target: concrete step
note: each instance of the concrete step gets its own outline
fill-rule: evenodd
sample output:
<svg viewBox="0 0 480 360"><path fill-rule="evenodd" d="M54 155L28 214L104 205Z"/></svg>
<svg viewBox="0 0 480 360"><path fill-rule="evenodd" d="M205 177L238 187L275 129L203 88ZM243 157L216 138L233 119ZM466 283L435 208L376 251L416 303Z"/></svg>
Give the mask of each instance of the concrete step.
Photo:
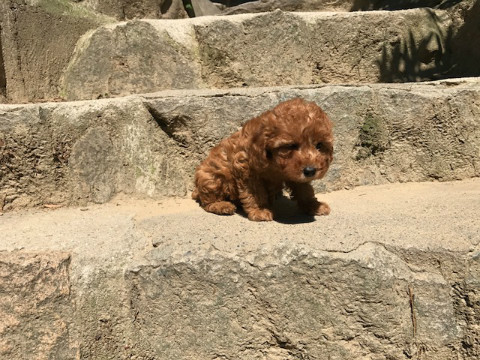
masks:
<svg viewBox="0 0 480 360"><path fill-rule="evenodd" d="M177 199L158 201L119 198L108 204L75 208L47 209L4 213L0 221L0 359L25 359L34 354L39 358L62 359L317 359L378 359L382 358L475 359L480 351L478 321L480 317L480 178L454 182L394 184L364 187L318 195L330 204L333 213L326 217L311 218L300 215L290 200L282 199L276 203L276 222L254 223L239 215L224 217L206 213L191 200Z"/></svg>
<svg viewBox="0 0 480 360"><path fill-rule="evenodd" d="M53 204L69 205L106 202L119 193L160 198L167 196L187 196L191 190L194 169L213 146L226 136L236 131L243 122L273 107L280 102L293 97L302 97L320 104L334 122L335 150L334 161L325 179L315 185L317 191L327 191L363 185L396 182L463 179L480 175L480 82L475 78L416 84L345 86L282 87L253 89L169 91L146 95L112 99L59 103L0 106L0 208L5 211L17 208Z"/></svg>
<svg viewBox="0 0 480 360"><path fill-rule="evenodd" d="M171 89L251 87L294 85L420 81L444 78L453 67L457 73L468 74L469 70L453 53L451 48L456 41L454 37L463 23L446 10L414 9L405 11L333 12L291 13L279 11L269 13L173 20L142 20L107 25L87 34L78 43L73 56L64 74L61 87L61 96L68 100L90 99L121 96Z"/></svg>

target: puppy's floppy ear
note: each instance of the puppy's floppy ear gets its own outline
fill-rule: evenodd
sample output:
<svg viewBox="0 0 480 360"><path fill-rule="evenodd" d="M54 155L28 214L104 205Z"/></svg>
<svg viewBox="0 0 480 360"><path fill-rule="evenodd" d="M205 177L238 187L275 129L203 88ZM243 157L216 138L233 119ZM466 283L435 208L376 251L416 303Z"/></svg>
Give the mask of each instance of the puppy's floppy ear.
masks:
<svg viewBox="0 0 480 360"><path fill-rule="evenodd" d="M268 161L271 156L271 153L267 146L269 141L273 136L275 128L270 125L274 116L271 112L267 112L245 124L243 131L246 139L248 139L247 150L250 165L258 169L265 168L268 166Z"/></svg>
<svg viewBox="0 0 480 360"><path fill-rule="evenodd" d="M267 129L263 125L256 129L255 133L253 133L251 138L251 142L249 146L249 156L251 163L256 164L256 167L265 167L267 163L269 158L271 157L271 152L269 155L269 149L267 149Z"/></svg>

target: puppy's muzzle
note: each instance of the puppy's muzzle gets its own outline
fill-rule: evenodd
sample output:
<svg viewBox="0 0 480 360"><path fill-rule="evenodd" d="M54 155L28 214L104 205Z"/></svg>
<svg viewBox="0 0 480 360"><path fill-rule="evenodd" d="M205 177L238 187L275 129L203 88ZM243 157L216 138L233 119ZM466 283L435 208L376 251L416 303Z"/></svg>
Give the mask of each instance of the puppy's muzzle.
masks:
<svg viewBox="0 0 480 360"><path fill-rule="evenodd" d="M315 175L316 171L317 170L313 167L308 166L304 168L303 171L304 176L308 178L309 177L313 177Z"/></svg>

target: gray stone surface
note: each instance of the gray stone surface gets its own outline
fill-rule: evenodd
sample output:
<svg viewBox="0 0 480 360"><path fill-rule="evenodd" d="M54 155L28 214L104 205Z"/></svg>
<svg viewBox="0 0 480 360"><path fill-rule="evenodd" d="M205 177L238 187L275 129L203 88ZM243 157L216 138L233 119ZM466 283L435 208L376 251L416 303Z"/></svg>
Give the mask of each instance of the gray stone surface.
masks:
<svg viewBox="0 0 480 360"><path fill-rule="evenodd" d="M8 103L87 99L157 91L162 89L333 83L421 81L456 76L478 76L479 70L474 56L463 56L476 51L468 39L476 39L477 10L471 1L462 2L451 11L419 9L395 12L317 13L284 13L277 11L265 14L246 14L237 16L203 17L194 19L134 21L131 25L107 25L91 33L101 25L112 23L116 19L103 14L109 14L119 19L185 17L182 1L166 2L158 0L127 2L120 0L90 1L50 0L34 1L6 0L0 3L0 101Z"/></svg>
<svg viewBox="0 0 480 360"><path fill-rule="evenodd" d="M151 20L137 21L106 26L84 36L77 45L74 55L65 72L62 84L62 95L69 100L90 99L156 91L164 89L251 87L265 86L358 83L405 80L416 81L441 77L446 65L446 40L451 20L447 12L420 9L392 12L382 11L347 13L287 13L280 11L262 14L248 14L223 17L207 17L169 21Z"/></svg>
<svg viewBox="0 0 480 360"><path fill-rule="evenodd" d="M344 190L317 196L332 206L331 215L314 219L300 215L290 201L283 199L276 204L276 222L255 224L241 215L223 217L206 213L190 199L169 199L162 202L121 197L108 204L77 208L4 213L0 218L0 310L4 318L0 351L10 358L22 352L18 342L28 339L30 347L46 358L57 359L75 358L69 351L73 348L79 358L232 359L283 359L322 358L326 355L333 359L368 358L476 359L480 354L478 321L480 312L479 292L480 256L480 179L471 179L457 182L393 184Z"/></svg>
<svg viewBox="0 0 480 360"><path fill-rule="evenodd" d="M266 12L278 9L285 11L349 11L382 10L397 10L423 7L440 8L448 8L455 5L460 1L436 0L261 0L255 1L247 0L243 1L239 0L191 0L196 16L215 15L220 13L225 15ZM78 3L87 8L106 15L114 17L119 20L138 18L186 18L187 16L181 0L69 0Z"/></svg>
<svg viewBox="0 0 480 360"><path fill-rule="evenodd" d="M70 338L70 322L73 316L73 310L71 305L70 280L69 273L70 257L69 253L59 251L39 252L20 251L8 252L0 251L0 319L0 359L23 359L27 357L48 359L53 357L59 359L71 359L75 357L77 343ZM0 242L2 251L10 237L6 233Z"/></svg>
<svg viewBox="0 0 480 360"><path fill-rule="evenodd" d="M299 96L315 101L324 109L334 122L335 148L334 161L325 179L315 184L317 191L341 189L360 185L396 182L461 179L479 176L480 116L480 87L476 79L421 84L354 86L332 86L241 89L226 91L171 91L142 96L79 102L0 106L0 203L3 210L48 204L85 204L91 202L103 203L119 193L158 198L169 196L188 196L195 168L213 146L226 136L234 132L244 122L284 100Z"/></svg>
<svg viewBox="0 0 480 360"><path fill-rule="evenodd" d="M462 76L478 76L480 70L476 61L476 47L470 42L478 37L478 8L472 0L463 1L447 11L422 9L395 12L317 13L284 13L277 11L265 14L246 14L239 16L204 17L193 19L165 20L187 17L182 1L144 0L83 0L3 0L0 4L0 102L13 103L83 99L156 91L169 88L251 86L361 82L392 82L419 81ZM147 21L154 29L136 22L128 26L123 23L98 29L92 36L91 31L105 24L138 18L163 19ZM192 2L199 14L216 13L216 7L205 0ZM292 9L287 1L279 8L295 10L308 10L315 2L297 1ZM355 1L354 9L387 8L378 2ZM324 6L345 6L349 1L321 2ZM261 2L271 7L273 2Z"/></svg>
<svg viewBox="0 0 480 360"><path fill-rule="evenodd" d="M188 43L182 44L172 39L172 35L166 31L159 31L147 21L134 21L115 25L110 25L88 34L78 42L75 53L62 79L63 85L62 92L66 98L72 100L115 97L164 89L170 89L195 88L202 87L201 72L200 66L196 62ZM163 27L167 23L158 21L159 26Z"/></svg>
<svg viewBox="0 0 480 360"><path fill-rule="evenodd" d="M87 11L79 5L66 0L1 0L0 5L0 62L0 102L22 102L51 101L60 97L59 90L60 78L70 59L79 38L89 30L94 29L113 20L91 11Z"/></svg>
<svg viewBox="0 0 480 360"><path fill-rule="evenodd" d="M204 16L219 15L221 12L220 7L216 4L212 2L209 0L191 0L191 3L194 10L195 16L196 17L200 16Z"/></svg>

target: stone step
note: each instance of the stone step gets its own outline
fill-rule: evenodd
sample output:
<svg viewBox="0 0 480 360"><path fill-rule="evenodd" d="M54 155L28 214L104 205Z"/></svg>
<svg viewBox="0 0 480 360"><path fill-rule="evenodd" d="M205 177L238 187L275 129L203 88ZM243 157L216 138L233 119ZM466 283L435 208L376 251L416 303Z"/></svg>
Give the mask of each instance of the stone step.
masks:
<svg viewBox="0 0 480 360"><path fill-rule="evenodd" d="M185 13L181 0L164 2L161 8L150 0L139 0L128 4L123 0L76 1L54 0L7 0L0 2L0 102L15 103L112 96L121 94L156 91L164 88L284 84L369 81L393 81L398 82L480 75L478 63L480 45L476 46L480 35L478 29L480 2L472 0L456 1L419 0L385 1L342 0L334 1L269 1L249 2L240 6L258 5L283 9L308 11L333 6L334 10L359 9L389 9L416 6L446 6L446 11L418 9L406 13L402 11L347 14L326 13L296 14L283 13L259 14L242 17L225 16L205 18L115 25L115 17L124 19L181 16L178 11ZM111 24L96 31L93 40L89 34L77 45L76 58L72 60L75 44L87 32L91 32L106 24ZM84 54L83 45L98 47L99 54ZM210 34L216 28L220 33ZM108 73L99 73L104 68Z"/></svg>
<svg viewBox="0 0 480 360"><path fill-rule="evenodd" d="M419 81L444 78L453 69L462 76L475 69L458 58L452 50L461 22L447 11L426 9L414 9L404 11L332 12L292 13L277 11L269 13L173 20L141 20L107 25L87 34L78 43L73 56L64 74L61 86L61 96L68 100L90 99L121 96L171 89L250 87L346 83L353 84L363 83Z"/></svg>
<svg viewBox="0 0 480 360"><path fill-rule="evenodd" d="M177 199L158 201L118 198L112 203L79 208L49 209L4 213L0 221L0 359L27 359L33 354L39 358L60 359L258 359L372 359L377 358L476 359L479 352L480 282L480 178L455 182L393 184L358 188L318 195L333 208L329 216L315 219L299 215L290 200L282 199L276 204L276 222L254 223L239 215L222 217L206 213L191 200Z"/></svg>
<svg viewBox="0 0 480 360"><path fill-rule="evenodd" d="M315 185L317 191L328 191L363 185L399 182L464 179L480 175L480 82L478 78L416 84L341 86L282 87L250 89L169 91L139 96L75 102L0 106L0 209L7 210L24 207L54 204L69 205L106 202L119 193L156 198L171 196L189 196L195 168L215 144L238 129L242 123L289 98L302 97L323 107L334 123L335 150L333 163L326 177Z"/></svg>

